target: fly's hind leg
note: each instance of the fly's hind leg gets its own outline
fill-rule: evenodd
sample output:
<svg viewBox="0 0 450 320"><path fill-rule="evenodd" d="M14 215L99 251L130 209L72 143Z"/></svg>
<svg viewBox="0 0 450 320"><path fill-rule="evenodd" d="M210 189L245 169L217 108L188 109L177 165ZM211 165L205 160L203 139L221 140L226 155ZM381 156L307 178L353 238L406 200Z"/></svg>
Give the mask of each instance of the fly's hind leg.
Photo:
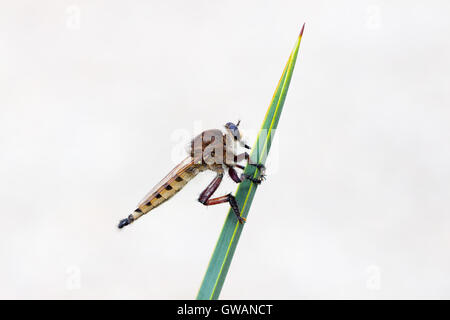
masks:
<svg viewBox="0 0 450 320"><path fill-rule="evenodd" d="M243 152L243 153L236 155L234 155L234 163L238 163L244 160L248 160L246 161L249 162L250 158L249 154L247 152Z"/></svg>
<svg viewBox="0 0 450 320"><path fill-rule="evenodd" d="M245 218L241 217L239 207L236 200L234 196L230 194L224 196L211 199L210 198L219 186L223 178L223 173L219 173L208 186L200 195L198 201L204 205L207 206L228 202L232 208L238 219L239 223L243 224L246 221Z"/></svg>
<svg viewBox="0 0 450 320"><path fill-rule="evenodd" d="M247 221L246 220L243 216L242 218L241 215L240 210L236 199L231 193L217 198L209 199L203 204L206 205L214 205L228 202L233 210L240 224L242 224Z"/></svg>

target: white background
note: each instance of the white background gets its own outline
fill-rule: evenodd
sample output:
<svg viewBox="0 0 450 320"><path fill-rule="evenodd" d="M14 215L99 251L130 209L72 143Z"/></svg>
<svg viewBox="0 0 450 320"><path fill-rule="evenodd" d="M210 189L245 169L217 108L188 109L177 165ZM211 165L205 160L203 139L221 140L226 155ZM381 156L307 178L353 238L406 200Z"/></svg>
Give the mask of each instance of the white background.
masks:
<svg viewBox="0 0 450 320"><path fill-rule="evenodd" d="M135 208L136 203L179 161L180 133L192 136L203 129L222 127L226 122L240 119L251 146L303 21L306 26L297 64L268 165L268 181L259 188L221 294L223 299L400 298L450 298L450 146L450 80L450 2L444 1L83 1L1 1L0 15L0 298L151 298L195 298L228 209L227 205L206 208L195 200L214 175L206 172L188 185L175 198L120 232L115 225ZM227 180L216 195L236 190L236 185Z"/></svg>

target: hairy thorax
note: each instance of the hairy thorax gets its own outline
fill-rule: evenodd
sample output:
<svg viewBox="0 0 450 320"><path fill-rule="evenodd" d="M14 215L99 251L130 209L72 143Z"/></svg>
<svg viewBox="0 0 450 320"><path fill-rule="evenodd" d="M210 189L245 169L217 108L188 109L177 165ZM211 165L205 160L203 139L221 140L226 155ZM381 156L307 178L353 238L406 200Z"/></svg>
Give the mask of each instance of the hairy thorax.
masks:
<svg viewBox="0 0 450 320"><path fill-rule="evenodd" d="M236 165L234 160L235 156L236 143L233 138L217 129L210 129L212 130L207 130L198 135L191 141L190 148L190 154L196 165L218 172L223 172L224 167Z"/></svg>

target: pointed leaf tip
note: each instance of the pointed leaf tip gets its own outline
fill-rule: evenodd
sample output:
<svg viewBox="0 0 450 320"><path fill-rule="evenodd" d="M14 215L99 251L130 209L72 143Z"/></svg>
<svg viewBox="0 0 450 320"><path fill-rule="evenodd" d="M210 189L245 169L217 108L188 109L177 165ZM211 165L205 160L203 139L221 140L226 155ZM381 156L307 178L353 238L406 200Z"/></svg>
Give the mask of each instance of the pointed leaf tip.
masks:
<svg viewBox="0 0 450 320"><path fill-rule="evenodd" d="M303 34L304 29L305 27L305 23L304 23L300 32L299 36L300 38Z"/></svg>
<svg viewBox="0 0 450 320"><path fill-rule="evenodd" d="M242 232L243 228L237 221L234 211L230 208L204 277L197 295L197 300L218 300L224 283ZM278 125L291 80L297 56L299 49L304 27L304 24L302 29L294 47L290 55L267 111L261 128L256 139L250 158L257 163L264 165L272 144L272 140ZM235 194L235 198L241 209L241 218L247 218L253 200L256 192L256 185L252 184L246 185L240 183ZM244 172L255 179L257 171L246 165Z"/></svg>

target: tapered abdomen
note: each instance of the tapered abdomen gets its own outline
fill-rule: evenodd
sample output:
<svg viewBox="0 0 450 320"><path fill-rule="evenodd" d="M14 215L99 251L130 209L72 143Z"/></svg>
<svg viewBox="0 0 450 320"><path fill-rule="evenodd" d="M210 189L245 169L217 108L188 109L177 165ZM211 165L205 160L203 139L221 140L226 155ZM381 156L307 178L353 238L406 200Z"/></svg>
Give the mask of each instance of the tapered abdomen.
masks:
<svg viewBox="0 0 450 320"><path fill-rule="evenodd" d="M194 164L192 157L188 157L179 164L164 178L156 185L138 205L138 207L132 215L135 220L147 213L172 197L179 191L192 179L200 172L204 170L203 166L198 164Z"/></svg>

